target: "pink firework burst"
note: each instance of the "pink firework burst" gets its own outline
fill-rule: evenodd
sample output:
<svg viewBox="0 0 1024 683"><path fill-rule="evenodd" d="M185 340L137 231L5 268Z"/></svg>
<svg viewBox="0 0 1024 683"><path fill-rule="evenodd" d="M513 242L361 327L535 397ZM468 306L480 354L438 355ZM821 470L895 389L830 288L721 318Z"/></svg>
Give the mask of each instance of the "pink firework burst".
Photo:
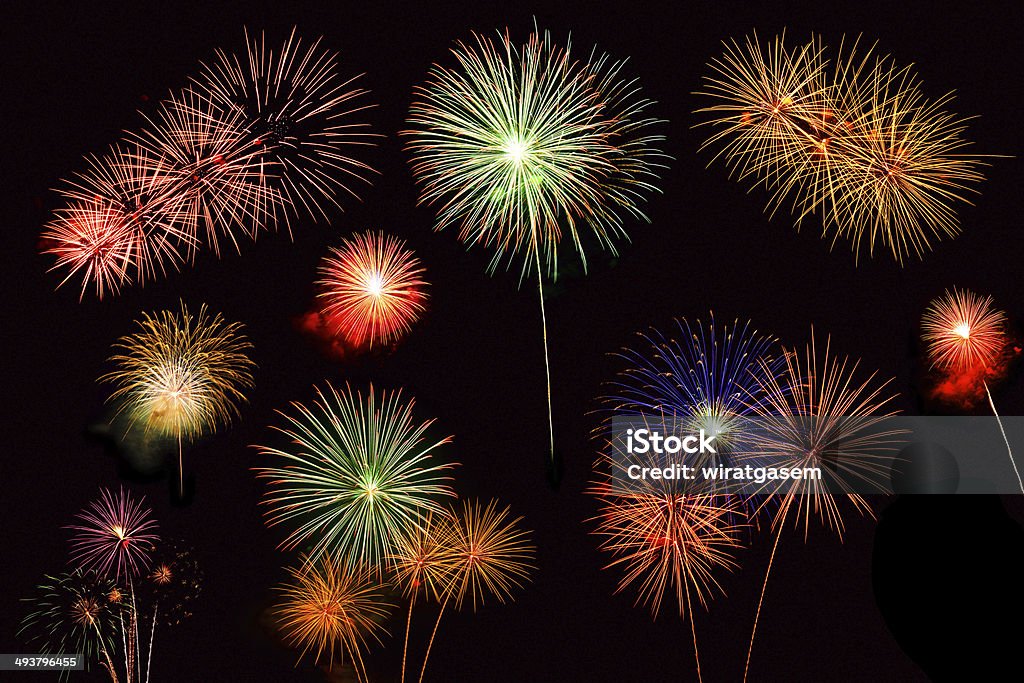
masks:
<svg viewBox="0 0 1024 683"><path fill-rule="evenodd" d="M1005 314L993 306L992 296L983 297L969 290L960 290L953 288L931 302L922 317L922 338L927 346L927 353L932 365L944 369L962 370L991 364L1006 346Z"/></svg>
<svg viewBox="0 0 1024 683"><path fill-rule="evenodd" d="M59 211L43 230L44 252L55 256L57 260L50 270L66 271L61 286L76 276L82 280L80 299L91 284L100 300L107 293L117 294L121 286L129 280L136 250L135 234L125 225L121 212L89 201L88 203L75 203Z"/></svg>
<svg viewBox="0 0 1024 683"><path fill-rule="evenodd" d="M156 533L157 523L151 516L151 509L143 506L144 498L136 501L122 487L116 495L104 487L99 498L76 516L82 523L66 527L75 531L72 541L72 553L71 562L83 571L93 570L102 575L118 579L136 576L147 568L150 556L159 538Z"/></svg>
<svg viewBox="0 0 1024 683"><path fill-rule="evenodd" d="M364 232L345 240L324 259L319 268L322 306L322 314L336 333L355 346L391 343L409 331L422 312L427 298L420 262L406 246L404 241L378 232Z"/></svg>

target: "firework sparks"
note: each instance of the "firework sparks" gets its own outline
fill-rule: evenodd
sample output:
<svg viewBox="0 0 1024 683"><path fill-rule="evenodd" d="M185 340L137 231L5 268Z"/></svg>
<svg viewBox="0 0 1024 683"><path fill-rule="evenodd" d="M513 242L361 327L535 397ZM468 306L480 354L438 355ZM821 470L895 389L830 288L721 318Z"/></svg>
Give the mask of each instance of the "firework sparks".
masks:
<svg viewBox="0 0 1024 683"><path fill-rule="evenodd" d="M87 661L100 656L108 670L113 671L113 664L110 655L114 648L114 637L126 608L122 601L115 598L121 595L120 590L112 580L98 577L95 573L77 570L58 576L46 576L44 582L38 586L36 596L24 601L31 605L32 611L23 619L18 633L32 643L37 643L42 651L52 654L79 653L84 655Z"/></svg>
<svg viewBox="0 0 1024 683"><path fill-rule="evenodd" d="M807 215L821 214L824 234L848 239L858 257L863 244L872 256L877 243L889 249L899 263L910 255L922 256L934 239L956 236L960 232L955 206L966 201L973 185L982 180L980 159L963 153L968 144L963 138L964 120L944 111L952 98L951 94L931 102L922 95L919 82L909 69L897 67L890 58L875 56L873 47L858 55L856 40L845 54L842 45L831 65L819 37L803 45L788 47L782 35L763 48L755 35L743 43L726 42L724 55L712 61L702 94L715 101L698 112L710 116L705 123L715 129L702 147L722 146L715 158L721 157L739 179L752 178L773 193L769 205L772 213L789 203L798 227Z"/></svg>
<svg viewBox="0 0 1024 683"><path fill-rule="evenodd" d="M279 589L283 597L274 611L282 631L290 645L301 648L300 660L307 652L312 652L317 662L325 652L332 666L336 657L343 663L346 653L351 658L358 676L361 668L366 674L362 661L362 653L366 648L370 639L380 642L380 635L387 632L381 624L390 614L392 607L385 599L384 588L375 578L375 574L367 570L354 568L344 562L337 562L326 552L315 562L303 555L300 567L288 569L293 581Z"/></svg>
<svg viewBox="0 0 1024 683"><path fill-rule="evenodd" d="M265 35L250 37L246 30L247 55L242 58L219 49L212 63L203 65L202 75L195 81L222 110L239 113L262 145L258 163L270 165L274 172L260 177L285 199L275 206L290 226L291 214L301 210L314 219L327 218L323 203L341 207L336 196L341 193L357 196L350 186L350 181L367 182L371 167L351 156L360 147L374 145L377 135L367 132L370 124L358 122L358 115L374 105L360 104L367 91L353 85L359 76L343 81L338 74L338 54L322 48L320 38L305 46L294 30L279 50L267 49Z"/></svg>
<svg viewBox="0 0 1024 683"><path fill-rule="evenodd" d="M101 496L76 516L81 523L67 527L76 532L72 540L72 562L83 571L93 570L103 576L109 576L117 580L136 576L145 570L159 537L155 534L157 523L151 516L151 510L143 505L144 499L136 500L122 488L116 495L107 489L101 489Z"/></svg>
<svg viewBox="0 0 1024 683"><path fill-rule="evenodd" d="M322 314L335 331L353 346L388 344L405 334L423 311L427 295L424 290L423 270L419 262L403 241L380 232L365 232L343 240L341 248L331 249L331 255L323 260L319 270L322 306Z"/></svg>
<svg viewBox="0 0 1024 683"><path fill-rule="evenodd" d="M1005 314L993 306L992 296L982 297L969 290L958 290L954 288L930 303L922 318L923 339L927 346L927 353L932 365L942 369L963 370L980 365L989 365L1002 351L1006 344L1005 323Z"/></svg>
<svg viewBox="0 0 1024 683"><path fill-rule="evenodd" d="M129 281L131 271L137 252L135 236L123 221L123 216L117 211L91 203L75 203L59 211L43 230L43 238L48 246L43 252L56 256L56 261L50 270L67 270L66 274L59 286L78 275L82 281L80 298L84 297L85 292L91 283L94 287L97 297L101 299L108 293L116 294L122 285Z"/></svg>
<svg viewBox="0 0 1024 683"><path fill-rule="evenodd" d="M180 313L164 311L152 315L144 313L137 333L121 338L114 346L121 351L110 359L117 369L100 378L115 385L109 400L119 402L118 411L128 414L131 422L177 440L179 453L179 494L183 489L182 442L216 429L218 424L228 425L238 413L238 404L246 400L243 392L253 386L252 369L254 365L247 355L251 345L241 333L240 323L226 323L220 314L210 317L204 304L194 317L182 301Z"/></svg>
<svg viewBox="0 0 1024 683"><path fill-rule="evenodd" d="M664 155L654 147L664 138L650 132L656 121L645 114L651 102L639 97L638 83L621 78L622 63L606 59L576 60L570 50L554 44L549 34L534 31L524 46L515 44L506 32L498 41L476 34L474 44L459 43L452 51L458 68L432 67L426 85L417 89L409 117L413 171L422 188L421 201L438 207L437 230L458 225L461 239L467 245L479 244L494 249L490 270L521 257L521 280L533 270L538 278L548 381L549 436L554 459L553 421L550 402L551 388L542 282L557 275L558 250L564 241L572 245L586 265L583 236L614 253L616 240L626 239L623 216L643 217L640 205L650 191Z"/></svg>
<svg viewBox="0 0 1024 683"><path fill-rule="evenodd" d="M268 480L269 487L264 503L271 507L267 515L268 525L284 524L292 528L282 547L290 550L308 542L313 544L310 556L315 560L329 550L338 560L361 564L380 570L382 561L386 562L417 529L429 513L442 511L437 499L454 495L445 473L453 466L435 459L436 448L450 441L449 437L430 443L424 438L433 421L416 424L412 416L414 401L403 402L401 392L376 394L372 386L365 397L347 387L341 394L328 384L327 393L317 390L318 399L311 408L293 402L297 416L282 414L288 425L280 431L291 439L294 447L282 450L258 445L261 454L282 459L282 466L257 468L258 477Z"/></svg>
<svg viewBox="0 0 1024 683"><path fill-rule="evenodd" d="M858 379L859 362L832 355L829 337L821 354L818 349L812 329L811 340L803 357L795 351L787 351L785 372L779 377L767 375L762 386L763 398L752 405L758 422L751 450L743 456L779 467L798 468L815 467L822 477L767 482L758 492L778 500L778 508L771 519L775 538L754 622L744 673L746 679L760 612L770 572L784 525L792 510L795 527L803 523L806 541L812 513L842 538L844 524L836 496L844 495L856 511L872 515L870 504L857 490L886 491L888 453L896 450L902 431L885 428L887 418L895 414L885 408L894 397L884 395L890 380L878 384L875 372L862 380Z"/></svg>
<svg viewBox="0 0 1024 683"><path fill-rule="evenodd" d="M114 384L116 388L109 400L122 402L119 409L126 412L132 420L165 435L180 438L196 438L221 423L227 425L238 412L237 404L245 400L244 390L253 386L251 370L253 366L246 353L252 346L241 333L242 326L237 323L226 323L220 314L210 317L204 304L194 317L182 301L180 312L162 311L152 315L144 313L137 333L121 338L114 347L122 352L110 359L118 368L100 379Z"/></svg>

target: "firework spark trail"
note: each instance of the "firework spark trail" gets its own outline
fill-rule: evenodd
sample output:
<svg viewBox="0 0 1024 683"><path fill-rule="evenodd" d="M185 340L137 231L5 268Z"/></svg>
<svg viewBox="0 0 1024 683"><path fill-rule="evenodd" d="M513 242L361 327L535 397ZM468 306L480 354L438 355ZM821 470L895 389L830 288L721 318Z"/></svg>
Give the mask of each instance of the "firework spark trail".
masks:
<svg viewBox="0 0 1024 683"><path fill-rule="evenodd" d="M543 309L543 278L557 278L559 248L567 241L587 268L583 237L616 254L615 242L626 239L625 217L645 219L640 204L654 188L657 172L667 157L656 148L664 138L650 131L659 122L645 114L651 102L641 97L638 82L622 78L623 64L592 52L587 59L576 59L569 44L564 48L553 43L550 34L533 31L524 45L514 43L506 31L497 41L475 33L473 43L459 43L451 50L458 68L432 67L425 85L417 89L408 120L413 172L421 187L421 202L437 207L436 230L458 225L460 241L470 246L478 244L493 249L489 270L521 260L520 282L536 270L543 320L551 457L554 462L553 423L546 315Z"/></svg>
<svg viewBox="0 0 1024 683"><path fill-rule="evenodd" d="M385 598L385 585L381 584L375 572L365 568L354 568L347 563L334 560L329 552L314 560L305 555L301 557L300 566L288 568L292 581L279 589L282 597L274 611L286 640L294 647L302 647L299 660L308 652L313 652L317 662L326 650L331 667L337 653L342 664L348 652L358 679L365 680L366 674L361 652L368 646L371 639L380 642L382 634L388 633L381 624L389 616L393 606Z"/></svg>
<svg viewBox="0 0 1024 683"><path fill-rule="evenodd" d="M931 302L922 317L922 338L927 347L927 354L932 365L951 372L962 372L977 368L987 369L993 365L1007 344L1004 312L994 307L992 296L982 297L969 290L960 290L953 288ZM1022 493L1024 495L1024 485L1000 416L994 404L987 381L982 374L982 381L988 402L996 419Z"/></svg>
<svg viewBox="0 0 1024 683"><path fill-rule="evenodd" d="M192 80L222 109L240 114L263 144L258 163L269 166L273 173L261 174L261 181L272 186L284 201L273 206L291 231L291 220L301 212L315 220L329 218L323 203L342 209L336 195L343 193L359 199L347 182L352 180L368 184L373 168L350 155L361 147L375 145L379 135L367 132L370 124L358 121L358 115L375 105L361 103L369 91L354 86L360 75L343 81L338 72L338 55L322 47L320 37L306 47L294 29L279 49L268 49L265 34L250 36L246 29L246 55L242 57L219 49L213 61L203 65L200 77Z"/></svg>
<svg viewBox="0 0 1024 683"><path fill-rule="evenodd" d="M122 487L117 494L103 488L99 499L94 501L84 510L76 515L81 522L67 527L76 532L72 540L72 563L83 572L93 571L102 576L109 576L115 580L128 579L146 570L151 555L159 538L156 533L157 523L151 516L151 509L144 506L144 498L136 500Z"/></svg>
<svg viewBox="0 0 1024 683"><path fill-rule="evenodd" d="M422 278L424 270L411 250L407 249L404 241L378 232L364 232L343 240L340 248L333 248L319 266L321 313L334 330L353 346L388 344L406 334L423 311L427 295L425 291L426 282Z"/></svg>
<svg viewBox="0 0 1024 683"><path fill-rule="evenodd" d="M183 492L182 444L185 439L197 438L222 424L226 426L239 414L238 405L246 400L244 392L253 386L252 370L254 365L247 355L252 346L242 333L242 324L226 322L219 313L210 317L204 304L194 317L182 301L180 313L166 310L151 315L145 312L138 322L139 332L121 338L113 347L121 352L109 359L117 368L99 379L115 386L109 400L118 403L117 411L126 413L132 424L141 424L144 428L177 439L179 458L179 493Z"/></svg>
<svg viewBox="0 0 1024 683"><path fill-rule="evenodd" d="M340 393L328 384L326 391L317 390L317 399L311 408L293 402L294 414L280 413L287 426L276 429L293 441L291 446L283 448L256 446L260 453L281 465L256 468L257 476L269 483L265 498L268 526L285 525L291 528L281 547L289 550L311 542L310 557L315 560L329 550L337 560L358 564L382 571L403 541L413 535L428 515L444 511L438 499L454 495L447 472L454 466L437 459L436 449L450 441L450 436L431 443L424 438L433 421L417 423L413 420L414 401L404 401L401 392L376 392L372 386L366 396L347 387Z"/></svg>
<svg viewBox="0 0 1024 683"><path fill-rule="evenodd" d="M909 67L899 68L888 56L878 56L872 47L858 54L858 40L846 50L843 44L831 62L819 36L802 45L788 48L782 35L763 47L755 34L742 43L727 41L723 55L710 63L702 94L715 102L697 112L709 116L702 124L715 128L701 148L720 147L712 161L722 158L738 180L750 178L770 191L769 212L773 213L787 203L798 227L808 215L821 213L824 237L831 232L833 245L841 237L849 240L857 258L863 242L872 256L877 242L889 249L900 265L908 255L922 256L931 246L931 240L955 236L960 232L955 206L967 200L975 184L983 179L981 158L964 153L969 144L962 138L966 120L946 112L952 94L929 102Z"/></svg>
<svg viewBox="0 0 1024 683"><path fill-rule="evenodd" d="M765 374L756 400L751 403L759 428L752 436L752 446L740 457L788 468L816 467L823 478L765 482L756 492L767 500L778 499L779 506L772 516L771 527L776 536L754 620L744 671L744 681L748 676L753 646L768 580L783 527L794 509L794 527L804 526L806 543L812 510L828 528L835 531L841 540L845 525L835 495L845 495L857 512L872 515L869 503L857 490L862 487L883 492L885 488L887 453L894 450L904 432L886 428L886 420L895 414L886 408L894 397L884 395L891 380L879 383L874 372L862 380L858 379L860 362L832 354L829 337L820 353L812 329L810 341L803 356L794 350L785 352L785 371L779 376Z"/></svg>

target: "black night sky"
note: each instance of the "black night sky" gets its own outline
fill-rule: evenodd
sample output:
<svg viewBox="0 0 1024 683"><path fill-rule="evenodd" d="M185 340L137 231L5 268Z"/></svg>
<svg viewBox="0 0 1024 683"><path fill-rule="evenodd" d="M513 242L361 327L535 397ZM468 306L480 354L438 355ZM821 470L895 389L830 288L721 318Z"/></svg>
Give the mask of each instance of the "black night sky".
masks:
<svg viewBox="0 0 1024 683"><path fill-rule="evenodd" d="M654 621L629 591L614 596L618 572L605 570L588 522L597 506L583 491L591 474L595 399L620 366L610 355L651 325L667 330L674 316L746 319L790 345L804 345L811 330L831 333L833 347L893 379L900 411L920 413L918 319L929 300L954 284L992 295L1018 329L1024 329L1020 156L1023 6L1019 3L868 2L791 4L693 1L666 3L417 3L408 7L376 2L115 3L22 3L4 8L2 65L4 230L5 446L0 462L0 653L33 652L15 636L26 598L44 574L66 569L69 532L62 527L105 486L119 485L118 462L87 430L105 417L108 388L97 384L115 339L131 331L139 312L203 303L246 326L257 367L255 389L235 426L188 448L184 459L196 493L186 506L172 504L168 479L124 481L152 505L164 534L188 540L206 572L194 618L158 633L152 666L155 681L318 681L325 675L278 642L263 617L296 554L277 551L285 531L264 527L253 444L268 442L275 409L312 398L314 383L401 388L417 399L417 415L456 437L446 453L459 464L455 487L461 497L499 498L534 531L539 571L515 602L445 616L426 675L432 681L696 681L689 626L668 608ZM179 88L217 48L244 50L243 26L281 42L293 27L340 53L342 75L359 74L378 106L366 116L383 142L364 157L381 174L328 223L299 223L293 242L283 230L217 259L205 251L191 268L102 301L58 284L49 258L38 253L39 230L59 199L48 189L83 166L83 154L103 151L171 89ZM616 262L598 262L586 277L567 276L547 293L556 443L565 467L557 490L546 477L547 437L541 326L534 282L518 287L517 273L485 274L489 253L464 250L454 231L434 233L432 209L420 206L401 137L413 89L456 40L506 27L524 39L534 20L556 35L626 58L664 120L671 163L648 206L651 224L626 223L632 240ZM722 39L784 31L798 39L820 31L828 44L860 34L902 64L914 64L931 98L956 89L953 111L973 118L966 134L979 154L994 155L974 204L960 207L963 235L900 269L886 253L856 263L843 243L831 251L811 220L799 234L788 215L766 216L767 194L734 181L699 148L696 89ZM996 621L1002 611L1019 624L1024 560L1021 499L903 499L875 500L885 528L849 509L844 543L822 528L784 534L768 587L750 680L920 681L954 676L954 667L1019 662ZM343 362L321 353L294 321L312 307L316 263L341 236L370 227L404 237L423 262L432 287L429 312L395 351ZM738 557L742 568L721 580L727 594L696 614L704 681L738 681L772 539L762 533ZM404 612L389 624L392 635L368 660L372 680L397 680ZM1004 415L1024 411L1024 390L1014 375L995 394ZM412 642L419 654L430 633L436 607L414 612ZM70 680L104 680L102 669ZM51 674L23 674L23 680L48 680Z"/></svg>

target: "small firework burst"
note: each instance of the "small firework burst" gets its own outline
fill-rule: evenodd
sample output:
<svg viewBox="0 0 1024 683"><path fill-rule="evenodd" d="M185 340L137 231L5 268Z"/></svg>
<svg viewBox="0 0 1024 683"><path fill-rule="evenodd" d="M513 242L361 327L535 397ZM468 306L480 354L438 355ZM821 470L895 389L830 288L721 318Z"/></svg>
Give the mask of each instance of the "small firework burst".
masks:
<svg viewBox="0 0 1024 683"><path fill-rule="evenodd" d="M435 450L451 440L447 437L432 443L424 438L433 421L416 424L412 416L414 401L404 402L400 393L375 392L372 386L366 396L347 387L340 393L328 384L326 393L317 389L317 399L312 408L293 402L297 416L282 414L288 425L278 430L292 440L293 446L285 449L257 446L261 454L280 460L281 466L257 468L257 476L269 482L264 504L268 505L267 522L271 527L282 523L292 528L282 547L288 550L312 542L311 558L315 560L329 550L337 560L382 570L382 564L398 550L403 540L412 536L430 513L441 513L440 499L455 495L448 483L450 464L437 460Z"/></svg>
<svg viewBox="0 0 1024 683"><path fill-rule="evenodd" d="M360 114L373 105L363 103L367 91L354 85L359 76L344 81L339 75L337 54L321 47L321 38L305 45L294 30L279 49L267 48L265 35L251 37L246 30L247 53L243 58L219 49L211 64L204 64L201 76L193 80L219 108L239 114L260 143L259 165L266 165L273 170L260 178L285 200L275 206L290 226L291 215L301 211L314 219L327 218L324 202L339 207L338 194L356 195L350 181L367 183L372 168L352 156L359 148L374 145L377 135L368 132L369 124L358 120Z"/></svg>
<svg viewBox="0 0 1024 683"><path fill-rule="evenodd" d="M51 270L67 270L60 285L77 276L82 280L80 298L84 297L86 289L92 284L99 299L107 293L117 294L121 286L129 281L137 253L136 236L124 223L122 214L111 208L90 202L72 204L58 211L43 230L43 239L47 246L43 252L56 256L56 261Z"/></svg>
<svg viewBox="0 0 1024 683"><path fill-rule="evenodd" d="M942 369L963 370L973 367L989 365L1003 350L1007 341L1005 329L1005 314L994 307L994 302L991 296L982 297L969 290L953 288L931 302L922 317L923 340L927 346L927 353L932 365Z"/></svg>
<svg viewBox="0 0 1024 683"><path fill-rule="evenodd" d="M135 594L140 597L143 603L153 605L153 610L161 624L176 625L192 616L195 603L202 591L204 575L190 547L177 540L162 541L153 556L153 560L143 580L135 580L134 585Z"/></svg>
<svg viewBox="0 0 1024 683"><path fill-rule="evenodd" d="M55 577L47 575L39 586L34 597L23 600L31 606L31 612L23 619L18 633L44 652L51 654L82 653L88 662L100 657L106 666L112 667L110 655L115 646L115 637L127 609L122 597L121 589L111 580L97 576L93 571L76 570Z"/></svg>
<svg viewBox="0 0 1024 683"><path fill-rule="evenodd" d="M116 495L104 487L101 491L100 498L90 503L86 509L76 515L80 522L67 528L74 531L71 562L83 571L93 571L102 576L109 576L117 580L137 576L147 569L151 555L159 538L156 533L157 523L151 516L152 510L144 505L144 498L136 500L122 487Z"/></svg>
<svg viewBox="0 0 1024 683"><path fill-rule="evenodd" d="M530 577L535 551L529 540L530 533L520 528L521 517L509 518L509 508L498 509L496 500L484 506L478 501L464 501L454 517L454 523L447 539L450 576L447 591L454 599L456 607L460 607L468 596L474 608L483 604L488 594L503 603L511 599L515 590L523 587Z"/></svg>
<svg viewBox="0 0 1024 683"><path fill-rule="evenodd" d="M342 241L342 247L331 249L331 255L325 258L319 268L319 282L322 314L334 331L353 346L387 344L397 340L408 331L423 311L427 297L421 264L403 241L380 232L364 232Z"/></svg>
<svg viewBox="0 0 1024 683"><path fill-rule="evenodd" d="M310 651L318 662L325 653L331 666L337 660L343 664L347 654L358 672L363 669L362 654L371 640L379 642L386 631L382 624L394 608L386 599L383 586L370 570L353 568L347 562L336 562L328 552L314 561L303 554L300 566L287 569L293 581L279 589L282 597L274 612L284 636L290 645L301 649L300 658Z"/></svg>
<svg viewBox="0 0 1024 683"><path fill-rule="evenodd" d="M440 601L450 583L453 566L451 549L452 545L453 519L447 514L436 514L430 513L424 520L409 536L400 542L397 549L390 558L394 571L397 585L413 603L421 593Z"/></svg>
<svg viewBox="0 0 1024 683"><path fill-rule="evenodd" d="M110 359L117 369L100 378L116 385L110 399L120 404L118 410L126 413L132 421L160 434L180 439L197 437L221 424L227 425L238 412L238 404L246 400L243 392L253 386L252 373L253 364L246 355L251 345L241 333L242 327L239 323L226 323L220 314L209 316L205 304L194 317L182 301L180 312L162 311L152 315L144 313L137 333L119 339L114 348L122 351Z"/></svg>
<svg viewBox="0 0 1024 683"><path fill-rule="evenodd" d="M599 549L612 553L613 558L606 568L622 567L625 572L619 582L619 592L635 584L638 590L637 603L647 604L654 616L658 614L667 591L673 591L680 615L692 618L693 599L705 606L715 591L722 591L714 572L735 569L738 565L734 559L735 552L741 547L740 536L743 526L735 521L742 518L742 500L736 495L710 495L677 491L616 492L605 482L591 488L602 503L594 534L603 538Z"/></svg>
<svg viewBox="0 0 1024 683"><path fill-rule="evenodd" d="M715 128L702 147L722 146L715 158L722 158L738 179L751 178L772 193L768 208L773 213L788 204L798 227L809 214L821 215L823 236L848 239L857 257L864 246L871 256L877 244L889 250L900 264L910 255L921 257L935 240L960 234L956 205L967 202L974 185L983 179L981 158L963 153L970 143L964 140L965 120L945 111L951 94L929 102L921 92L920 84L909 68L898 68L888 56L876 56L873 46L859 54L857 41L830 60L820 38L814 36L808 43L789 47L783 35L762 47L755 34L743 43L726 42L724 55L712 61L702 94L713 102L698 112L709 116L704 125Z"/></svg>

